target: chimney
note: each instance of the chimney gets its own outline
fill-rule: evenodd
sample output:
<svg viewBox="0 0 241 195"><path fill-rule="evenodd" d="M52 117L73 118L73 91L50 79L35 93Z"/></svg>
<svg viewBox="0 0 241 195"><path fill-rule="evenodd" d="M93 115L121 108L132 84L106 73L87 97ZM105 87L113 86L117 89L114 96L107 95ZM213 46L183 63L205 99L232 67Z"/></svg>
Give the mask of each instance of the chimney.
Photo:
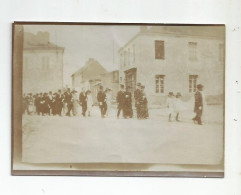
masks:
<svg viewBox="0 0 241 195"><path fill-rule="evenodd" d="M37 34L37 40L39 44L48 44L49 42L49 34L50 33L46 32L39 31Z"/></svg>

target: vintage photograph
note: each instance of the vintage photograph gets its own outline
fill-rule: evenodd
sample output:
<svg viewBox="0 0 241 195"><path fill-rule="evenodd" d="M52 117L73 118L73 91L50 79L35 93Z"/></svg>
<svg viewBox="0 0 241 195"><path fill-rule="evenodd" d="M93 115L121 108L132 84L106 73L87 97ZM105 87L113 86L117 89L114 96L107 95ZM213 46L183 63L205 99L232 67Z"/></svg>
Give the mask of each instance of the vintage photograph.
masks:
<svg viewBox="0 0 241 195"><path fill-rule="evenodd" d="M119 176L163 176L198 177L224 177L224 147L225 87L224 83L225 75L225 25L149 24L97 23L45 23L15 22L13 26L12 115L12 175L74 175Z"/></svg>

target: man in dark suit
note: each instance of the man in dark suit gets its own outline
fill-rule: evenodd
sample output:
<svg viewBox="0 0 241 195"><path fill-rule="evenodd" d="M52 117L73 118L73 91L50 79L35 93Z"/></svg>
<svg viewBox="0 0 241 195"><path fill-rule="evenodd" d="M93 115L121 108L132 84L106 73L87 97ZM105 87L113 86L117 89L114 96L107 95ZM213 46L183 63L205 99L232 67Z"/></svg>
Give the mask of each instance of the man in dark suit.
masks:
<svg viewBox="0 0 241 195"><path fill-rule="evenodd" d="M101 117L104 118L106 113L107 106L106 101L106 95L104 91L103 90L103 86L100 86L99 91L97 95L97 100L98 100L101 113Z"/></svg>
<svg viewBox="0 0 241 195"><path fill-rule="evenodd" d="M70 88L68 88L66 92L64 94L64 100L67 104L68 112L67 111L66 116L70 116L70 113L73 107L72 96L71 91L70 93Z"/></svg>
<svg viewBox="0 0 241 195"><path fill-rule="evenodd" d="M140 103L142 95L141 92L141 83L137 83L137 88L134 92L135 106L136 107L137 119L140 119L140 105L141 107Z"/></svg>
<svg viewBox="0 0 241 195"><path fill-rule="evenodd" d="M194 121L195 125L196 123L200 125L203 125L201 117L202 117L203 109L203 101L204 101L202 92L204 87L202 86L204 85L198 84L197 86L197 90L195 94L195 100L194 111L196 114L196 115L192 120Z"/></svg>
<svg viewBox="0 0 241 195"><path fill-rule="evenodd" d="M82 91L79 96L79 102L82 107L82 115L85 116L87 108L86 93L84 88L82 88Z"/></svg>
<svg viewBox="0 0 241 195"><path fill-rule="evenodd" d="M118 103L118 107L117 118L119 118L120 113L123 108L124 94L125 93L124 90L124 85L120 85L120 90L117 94L116 102Z"/></svg>

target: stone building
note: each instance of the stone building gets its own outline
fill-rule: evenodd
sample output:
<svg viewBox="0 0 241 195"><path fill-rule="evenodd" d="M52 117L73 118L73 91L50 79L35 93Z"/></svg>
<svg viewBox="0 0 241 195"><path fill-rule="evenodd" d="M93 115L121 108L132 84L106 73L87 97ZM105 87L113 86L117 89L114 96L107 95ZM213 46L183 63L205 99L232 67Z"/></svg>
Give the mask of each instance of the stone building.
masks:
<svg viewBox="0 0 241 195"><path fill-rule="evenodd" d="M34 34L27 32L24 33L24 37L23 60L23 93L34 93L43 92L56 91L63 87L63 60L64 48L49 42L49 32L40 32L40 31L36 34Z"/></svg>
<svg viewBox="0 0 241 195"><path fill-rule="evenodd" d="M205 93L209 103L222 103L224 87L224 67L225 59L224 55L225 41L225 28L222 26L154 26L152 27L142 26L139 33L119 49L119 77L120 83L131 87L133 93L135 89L136 83L140 82L146 86L146 92L149 98L150 104L161 104L165 103L168 92L181 92L184 99L190 98L196 90L196 86L200 83L205 86Z"/></svg>

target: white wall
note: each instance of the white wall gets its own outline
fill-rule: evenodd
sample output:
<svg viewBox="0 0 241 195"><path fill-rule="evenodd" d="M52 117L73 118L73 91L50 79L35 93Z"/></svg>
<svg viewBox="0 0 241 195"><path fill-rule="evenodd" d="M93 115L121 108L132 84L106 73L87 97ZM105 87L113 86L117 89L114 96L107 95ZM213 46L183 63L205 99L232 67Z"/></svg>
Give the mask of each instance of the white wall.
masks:
<svg viewBox="0 0 241 195"><path fill-rule="evenodd" d="M162 194L169 195L183 194L188 195L237 195L241 194L240 182L241 180L241 157L240 152L241 148L240 101L241 97L240 92L241 71L240 50L241 45L240 32L240 0L184 0L180 1L168 0L151 0L147 1L131 0L117 0L119 1L107 0L98 1L90 0L43 0L39 1L23 0L19 1L15 0L9 1L1 1L0 11L1 15L0 18L1 28L0 35L1 49L0 56L1 62L0 83L2 83L0 105L1 128L0 135L0 160L1 164L0 169L0 194L9 195L45 195L78 194L91 195L95 194L102 195L153 194L158 195ZM14 177L10 176L10 162L11 156L10 145L11 135L10 131L11 127L11 58L11 22L15 20L22 21L72 21L131 22L149 22L184 23L227 23L227 46L226 89L226 115L225 174L225 179L158 178L124 178L80 177Z"/></svg>

